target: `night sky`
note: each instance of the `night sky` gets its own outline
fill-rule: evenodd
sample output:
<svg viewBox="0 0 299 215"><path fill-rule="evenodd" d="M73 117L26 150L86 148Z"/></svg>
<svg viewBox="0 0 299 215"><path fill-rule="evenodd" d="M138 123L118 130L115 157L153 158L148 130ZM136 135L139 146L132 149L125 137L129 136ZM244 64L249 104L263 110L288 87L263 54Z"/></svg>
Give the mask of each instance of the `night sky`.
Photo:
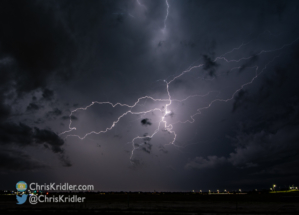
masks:
<svg viewBox="0 0 299 215"><path fill-rule="evenodd" d="M26 1L0 0L0 174L1 180L0 189L14 189L17 181L45 183L94 184L95 190L110 191L175 191L240 189L246 190L268 188L275 183L279 188L298 183L299 175L299 90L299 1L259 0L242 1L236 0L101 0L76 1L72 0Z"/></svg>

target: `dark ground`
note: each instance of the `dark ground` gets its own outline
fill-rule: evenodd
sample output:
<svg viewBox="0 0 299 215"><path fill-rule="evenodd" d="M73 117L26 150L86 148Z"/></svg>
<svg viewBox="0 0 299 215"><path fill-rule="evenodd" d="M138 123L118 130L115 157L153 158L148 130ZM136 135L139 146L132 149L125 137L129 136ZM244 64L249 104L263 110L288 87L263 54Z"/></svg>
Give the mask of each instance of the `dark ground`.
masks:
<svg viewBox="0 0 299 215"><path fill-rule="evenodd" d="M86 196L86 203L39 203L36 205L31 205L28 201L22 205L17 205L15 195L0 195L0 215L11 214L34 214L38 213L45 214L86 214L90 213L107 214L180 214L269 214L299 214L299 191L292 193L281 193L277 194L261 193L252 193L242 195L238 194L223 195L219 194L210 195L194 193L174 193L176 194L163 193L96 193L78 194L78 196ZM51 196L52 194L47 195Z"/></svg>

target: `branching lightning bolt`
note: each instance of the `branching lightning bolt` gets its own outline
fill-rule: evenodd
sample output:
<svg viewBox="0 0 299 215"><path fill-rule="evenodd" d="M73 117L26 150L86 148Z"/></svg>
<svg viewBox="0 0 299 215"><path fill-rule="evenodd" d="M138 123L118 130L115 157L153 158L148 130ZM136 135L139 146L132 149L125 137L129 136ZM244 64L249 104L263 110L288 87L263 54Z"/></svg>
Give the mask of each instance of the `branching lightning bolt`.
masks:
<svg viewBox="0 0 299 215"><path fill-rule="evenodd" d="M139 148L143 144L135 144L135 141L139 139L152 139L161 129L161 127L170 134L173 135L173 139L167 145L175 145L177 134L173 129L173 125L180 123L182 124L195 122L195 116L199 115L202 111L207 109L217 102L228 102L234 99L237 93L241 91L245 87L253 83L258 76L266 70L268 65L280 56L276 56L270 61L259 71L259 66L246 67L248 68L255 69L255 75L247 82L243 84L227 99L214 99L206 106L197 109L195 113L191 115L189 120L182 121L178 121L172 124L168 123L166 120L167 115L171 114L169 107L175 102L183 102L189 99L200 97L205 97L215 92L220 93L219 91L211 91L202 95L197 94L188 96L185 98L180 100L172 98L169 88L172 83L186 74L204 66L204 64L200 64L195 66L189 66L189 68L177 75L172 75L167 78L173 77L170 81L163 80L167 94L167 98L162 99L160 98L154 98L150 96L145 96L138 98L134 104L130 105L122 103L102 102L94 101L87 106L78 108L72 111L69 116L70 119L69 124L69 129L59 134L62 135L66 134L65 138L72 137L76 137L82 140L92 134L98 134L105 133L113 129L119 122L122 118L128 115L144 115L148 113L157 111L162 113L162 115L157 127L151 135L137 136L131 140L132 148L130 161L133 162L134 151ZM99 131L92 131L81 136L75 134L67 134L69 133L76 130L76 127L72 126L72 117L74 113L81 110L84 111L96 104L101 105L109 105L113 108L118 106L128 108L128 110L122 113L110 126L103 130ZM246 43L243 43L239 46L215 58L214 61L222 60L227 63L238 62L248 60L256 56L266 53L279 51L293 44L299 40L299 37L293 41L278 48L270 50L262 50L255 55L229 60L225 56L245 46L254 40L253 39ZM166 102L165 108L155 108L142 111L132 111L142 100L146 100L148 99L157 102ZM164 21L164 31L166 28L166 23L169 13L169 5L168 0L165 1L167 7L166 14ZM136 0L138 4L146 9L147 9L145 5L141 4L139 0ZM230 71L242 68L240 67L233 67ZM272 35L271 31L264 31L267 32ZM212 78L207 80L213 80Z"/></svg>
<svg viewBox="0 0 299 215"><path fill-rule="evenodd" d="M175 80L180 78L186 74L197 68L204 66L204 64L199 64L199 65L190 67L186 70L175 76L169 81L163 80L166 86L166 90L168 98L164 99L160 99L154 98L150 96L145 96L138 98L136 102L132 105L125 104L121 103L103 102L94 101L89 105L85 107L81 107L76 109L71 112L69 116L70 120L69 125L69 130L64 131L59 135L62 135L70 132L76 130L76 127L72 127L72 115L76 112L80 110L86 110L92 106L96 104L103 105L110 105L113 109L117 106L125 107L129 109L122 114L113 122L111 126L101 131L92 131L87 133L83 136L73 134L69 134L64 138L71 137L76 137L82 140L88 136L92 134L98 134L105 133L113 129L120 120L125 116L129 114L136 115L143 115L151 112L158 111L162 113L161 118L155 131L151 135L141 136L137 136L131 140L132 148L130 161L133 162L134 151L139 148L141 144L136 146L135 143L136 140L145 138L152 139L160 130L162 126L164 130L173 135L172 141L166 145L170 144L174 145L177 135L173 129L173 125L179 123L193 123L196 115L201 114L201 111L205 110L211 107L214 103L219 102L228 102L234 99L237 93L242 90L246 86L252 84L259 75L266 70L268 65L280 56L276 56L270 61L259 71L259 67L257 66L247 67L255 69L255 74L251 80L241 85L229 98L225 99L216 99L210 102L207 106L203 107L197 109L196 113L192 114L190 117L191 120L181 121L171 124L167 123L165 117L172 112L169 109L173 102L182 102L192 98L199 97L204 97L212 93L218 91L212 91L207 93L203 95L190 95L185 98L181 100L176 99L172 99L169 87ZM160 108L155 108L143 111L136 112L132 110L135 107L144 99L149 99L156 102L167 102L164 110ZM242 60L248 60L254 56L251 56L244 58L229 60L224 57L225 55L234 51L241 48L243 45L235 48L221 56L215 58L214 62L218 60L223 60L228 63L233 62L239 62ZM293 41L278 48L270 50L263 50L256 55L260 55L264 53L275 52L280 50L297 42L299 38L298 38ZM230 70L237 69L241 67L235 67Z"/></svg>

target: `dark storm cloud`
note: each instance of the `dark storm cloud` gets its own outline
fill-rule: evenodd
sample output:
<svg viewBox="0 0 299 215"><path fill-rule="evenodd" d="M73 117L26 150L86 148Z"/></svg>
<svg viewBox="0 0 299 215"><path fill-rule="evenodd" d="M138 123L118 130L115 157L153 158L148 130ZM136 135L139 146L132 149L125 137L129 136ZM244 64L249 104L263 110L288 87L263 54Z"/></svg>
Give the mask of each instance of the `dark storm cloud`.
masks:
<svg viewBox="0 0 299 215"><path fill-rule="evenodd" d="M203 55L203 60L204 64L203 69L207 71L209 76L214 77L215 77L215 73L217 68L219 65L207 55Z"/></svg>
<svg viewBox="0 0 299 215"><path fill-rule="evenodd" d="M45 122L45 121L40 118L38 118L38 119L34 121L34 123L39 124L41 124Z"/></svg>
<svg viewBox="0 0 299 215"><path fill-rule="evenodd" d="M141 120L141 124L144 126L152 125L152 124L148 118L143 119Z"/></svg>
<svg viewBox="0 0 299 215"><path fill-rule="evenodd" d="M53 111L50 111L46 114L49 116L53 115L54 116L59 116L63 113L62 112L60 109L56 108L54 108Z"/></svg>
<svg viewBox="0 0 299 215"><path fill-rule="evenodd" d="M298 129L293 131L281 130L275 134L264 132L264 131L256 133L246 134L240 134L237 136L235 152L230 153L228 158L215 156L208 156L207 159L201 157L197 157L186 164L185 168L199 169L214 168L224 164L230 164L238 168L254 168L260 174L264 174L272 172L275 170L277 174L291 173L291 171L283 168L284 166L288 166L292 163L298 163L299 159L294 159L299 150L295 143L298 141L297 133ZM291 174L298 174L297 170Z"/></svg>
<svg viewBox="0 0 299 215"><path fill-rule="evenodd" d="M11 110L9 106L5 104L3 104L3 100L1 98L2 96L0 95L0 121L7 119L7 117L11 114Z"/></svg>
<svg viewBox="0 0 299 215"><path fill-rule="evenodd" d="M31 103L27 106L26 110L27 108L27 111L33 111L41 109L40 108L37 104L33 103Z"/></svg>
<svg viewBox="0 0 299 215"><path fill-rule="evenodd" d="M141 146L141 149L145 152L150 154L152 149L152 144L148 142L145 142L144 145Z"/></svg>
<svg viewBox="0 0 299 215"><path fill-rule="evenodd" d="M41 129L34 127L33 129L30 127L22 123L18 124L6 122L0 124L0 146L6 147L8 146L15 145L20 147L40 145L44 145L48 148L49 147L51 151L58 154L64 165L68 166L70 165L69 160L65 158L64 151L62 148L64 141L56 134L52 131L47 129ZM13 157L15 156L10 156Z"/></svg>
<svg viewBox="0 0 299 215"><path fill-rule="evenodd" d="M218 167L221 165L225 164L227 161L227 159L223 157L212 156L208 156L207 159L206 159L202 157L197 157L194 159L188 162L185 166L186 169L200 169L213 168Z"/></svg>
<svg viewBox="0 0 299 215"><path fill-rule="evenodd" d="M47 100L51 100L53 97L54 96L54 92L53 91L46 88L47 89L44 89L42 94L43 98Z"/></svg>
<svg viewBox="0 0 299 215"><path fill-rule="evenodd" d="M23 171L33 170L38 169L47 168L48 166L38 161L33 159L30 155L25 153L21 151L10 149L5 149L0 151L0 161L1 159L0 168L0 172Z"/></svg>
<svg viewBox="0 0 299 215"><path fill-rule="evenodd" d="M186 168L193 168L201 169L213 167L225 163L229 164L239 169L251 169L251 176L263 175L267 176L276 177L283 175L286 177L297 176L298 170L293 167L299 164L298 156L299 148L298 144L299 138L299 98L297 92L298 86L296 81L299 77L298 73L292 73L299 69L296 60L298 56L299 45L296 45L288 56L288 60L284 62L284 67L278 66L273 66L265 76L261 79L260 86L255 93L242 90L236 95L233 105L233 113L237 110L239 114L243 114L236 133L234 136L229 136L235 148L233 152L229 153L229 155L224 157L214 156L208 156L207 159L202 157L197 157L186 164Z"/></svg>
<svg viewBox="0 0 299 215"><path fill-rule="evenodd" d="M152 146L151 142L150 144L151 139L148 135L147 133L142 136L144 136L143 140L143 144L141 145L141 149L145 152L149 153L150 155L152 147Z"/></svg>
<svg viewBox="0 0 299 215"><path fill-rule="evenodd" d="M64 141L56 134L52 131L44 129L40 129L35 127L34 130L34 135L35 143L46 143L50 146L51 146L52 151L56 153L60 152L61 153L63 152L62 148L61 148L64 143Z"/></svg>
<svg viewBox="0 0 299 215"><path fill-rule="evenodd" d="M32 130L33 129L28 126L22 123L18 124L12 123L4 123L0 124L0 138L1 144L12 144L14 143L25 146L25 145L29 145L33 144L33 137L34 135Z"/></svg>
<svg viewBox="0 0 299 215"><path fill-rule="evenodd" d="M53 152L57 153L58 152L62 153L63 151L61 147L63 146L64 142L59 136L52 131L51 130L35 128L33 129L30 127L22 123L18 124L12 123L7 123L9 122L0 124L0 143L3 144L15 144L21 146L31 145L36 144L44 144L44 143L50 146Z"/></svg>
<svg viewBox="0 0 299 215"><path fill-rule="evenodd" d="M133 159L130 161L134 164L133 165L129 167L132 169L133 169L137 166L141 166L142 164L142 162L138 159Z"/></svg>
<svg viewBox="0 0 299 215"><path fill-rule="evenodd" d="M54 119L55 121L56 117L57 117L61 115L62 115L62 111L60 109L56 108L55 107L52 111L48 111L46 114L46 118L49 120L50 120Z"/></svg>
<svg viewBox="0 0 299 215"><path fill-rule="evenodd" d="M0 56L7 56L15 60L14 65L11 69L10 76L5 78L16 81L16 89L18 94L22 94L40 88L44 88L48 83L48 79L52 74L57 74L61 77L66 77L70 71L65 68L73 61L76 51L76 46L71 36L66 30L61 23L52 18L55 12L53 7L48 8L36 1L1 1L0 6L0 20L7 20L1 23L0 34L0 41L1 47ZM52 95L49 91L44 91L46 98Z"/></svg>
<svg viewBox="0 0 299 215"><path fill-rule="evenodd" d="M235 166L241 166L250 167L257 166L261 165L261 168L269 170L279 165L285 164L293 161L298 162L298 160L294 159L299 150L295 143L298 141L297 133L298 129L293 130L285 129L281 129L275 133L270 133L265 131L248 134L240 134L238 137L237 147L234 152L230 154L229 162L231 162Z"/></svg>
<svg viewBox="0 0 299 215"><path fill-rule="evenodd" d="M35 145L44 144L50 148L52 152L60 154L59 156L67 167L70 165L65 156L62 148L64 141L49 129L33 128L23 123L18 123L18 118L14 117L12 122L10 116L22 115L22 113L14 114L15 107L6 105L7 100L14 101L14 104L22 105L22 101L17 101L17 99L22 98L29 94L36 92L41 92L41 98L32 95L32 102L25 106L25 110L32 112L42 111L42 106L47 106L49 102L53 100L55 93L49 85L53 86L56 82L70 80L71 75L75 74L74 64L76 61L78 50L78 43L70 30L65 25L62 19L57 16L59 13L55 4L48 4L36 1L0 1L0 20L6 20L0 23L0 67L3 73L0 83L0 137L1 145L14 144L21 147L28 145L34 146ZM61 115L62 111L56 108L44 115L47 117ZM46 120L40 119L36 120L32 119L38 124L43 124ZM11 158L18 157L13 155L14 151L11 151Z"/></svg>

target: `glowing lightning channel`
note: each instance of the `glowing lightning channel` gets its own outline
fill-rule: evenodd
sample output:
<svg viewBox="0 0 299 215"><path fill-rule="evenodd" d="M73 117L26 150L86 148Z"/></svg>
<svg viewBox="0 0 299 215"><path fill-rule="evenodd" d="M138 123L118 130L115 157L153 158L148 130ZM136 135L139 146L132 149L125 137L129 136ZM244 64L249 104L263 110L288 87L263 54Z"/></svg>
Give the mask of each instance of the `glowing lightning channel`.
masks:
<svg viewBox="0 0 299 215"><path fill-rule="evenodd" d="M267 63L263 69L262 69L260 73L258 73L258 66L251 67L251 68L255 68L256 74L250 81L244 84L234 92L230 98L226 99L216 99L210 102L208 106L197 109L197 112L189 117L193 120L192 121L188 120L181 122L183 121L179 121L173 124L181 123L185 124L186 123L194 123L195 121L194 117L197 115L201 114L201 111L205 109L207 109L211 107L213 103L218 102L227 102L232 100L238 92L242 90L245 86L252 84L255 79L267 68L268 64L272 63L278 56L275 56L271 61ZM237 68L232 68L235 69Z"/></svg>
<svg viewBox="0 0 299 215"><path fill-rule="evenodd" d="M164 26L163 30L167 29L166 28L166 22L168 17L169 11L169 5L168 0L165 0L165 1L167 8L166 15L164 21Z"/></svg>
<svg viewBox="0 0 299 215"><path fill-rule="evenodd" d="M117 118L117 120L113 122L111 126L106 128L107 129L98 132L94 131L87 133L83 136L69 134L65 138L72 136L80 138L82 140L88 136L92 134L98 134L105 133L109 131L114 128L117 123L125 116L129 114L136 115L141 115L156 111L160 111L162 114L161 120L159 121L158 126L154 132L150 135L142 136L138 136L132 139L132 149L130 159L131 163L133 160L133 155L135 150L138 149L141 144L137 144L137 147L135 147L135 141L138 139L142 139L146 138L151 139L157 134L163 124L164 130L168 132L173 135L173 139L169 144L173 145L176 140L177 135L173 130L173 124L182 123L192 123L195 121L194 117L199 114L201 114L201 111L209 108L216 102L227 102L232 100L238 92L239 92L246 86L252 84L255 79L267 68L268 64L272 63L278 56L275 56L270 62L269 61L259 73L259 66L247 67L250 68L255 68L255 76L248 82L242 85L234 92L230 98L226 99L216 99L210 102L208 106L197 109L196 113L190 116L191 120L181 121L172 124L168 124L165 117L172 112L167 108L174 102L182 102L188 99L196 97L203 97L208 95L213 92L219 92L217 91L211 91L206 94L202 95L190 95L185 98L181 100L176 99L172 99L169 89L169 86L172 82L195 69L203 66L204 64L199 65L190 67L186 70L182 72L169 81L164 80L168 97L167 99L156 99L150 96L146 96L138 98L136 102L132 105L125 104L121 103L103 102L94 101L89 105L85 107L78 108L72 111L69 116L70 117L69 130L62 132L60 135L76 130L76 127L72 127L72 115L76 112L80 110L86 110L95 104L104 105L109 105L113 107L119 106L129 108L129 110L125 112ZM150 99L154 101L167 102L164 109L156 108L148 110L137 112L132 111L133 108L137 106L139 102L144 99ZM265 53L273 52L281 50L286 47L291 45L295 43L299 38L297 38L292 43L286 44L279 48L271 50L263 50L258 53L258 55ZM250 56L246 58L242 58L238 60L228 60L222 56L226 55L225 54L215 58L214 62L219 59L223 59L228 63L233 62L237 62L248 59L252 58L254 56ZM237 47L226 53L230 53L242 47L243 43L241 46ZM236 69L241 67L235 67L230 70Z"/></svg>
<svg viewBox="0 0 299 215"><path fill-rule="evenodd" d="M72 121L72 117L73 113L77 112L79 110L87 110L87 109L95 104L99 104L99 105L103 104L107 104L113 107L113 108L117 106L127 107L132 109L132 108L136 107L137 104L143 99L150 99L154 101L169 101L166 99L155 99L152 97L148 96L144 96L144 97L137 98L139 99L132 105L124 104L120 103L116 103L114 104L110 102L101 102L95 101L93 102L89 105L83 108L83 107L75 109L76 110L71 111L71 114L68 116L70 117L69 130L65 131L59 134L61 135L73 131L71 130L76 130L76 127L71 127ZM130 112L132 114L136 114L138 113L128 111L125 115L126 115ZM111 129L107 129L110 130L116 125L113 122ZM124 116L123 114L122 116L118 118L117 122ZM80 139L84 139L85 137L83 138L79 137ZM150 109L149 113L151 111ZM141 113L143 113L142 111ZM146 113L145 111L144 113Z"/></svg>
<svg viewBox="0 0 299 215"><path fill-rule="evenodd" d="M262 50L257 54L256 55L257 56L262 54L265 53L273 52L281 50L288 46L289 46L295 43L299 38L299 37L297 38L290 43L289 44L285 44L279 48L271 50ZM237 60L233 59L234 60L229 60L222 56L218 57L215 58L214 62L215 62L219 59L221 59L227 62L227 63L232 62L239 62L243 60L247 60L253 58L255 55L251 55L253 56L245 57L241 58Z"/></svg>
<svg viewBox="0 0 299 215"><path fill-rule="evenodd" d="M147 7L138 0L137 1L137 2L140 6L145 8L147 11Z"/></svg>

